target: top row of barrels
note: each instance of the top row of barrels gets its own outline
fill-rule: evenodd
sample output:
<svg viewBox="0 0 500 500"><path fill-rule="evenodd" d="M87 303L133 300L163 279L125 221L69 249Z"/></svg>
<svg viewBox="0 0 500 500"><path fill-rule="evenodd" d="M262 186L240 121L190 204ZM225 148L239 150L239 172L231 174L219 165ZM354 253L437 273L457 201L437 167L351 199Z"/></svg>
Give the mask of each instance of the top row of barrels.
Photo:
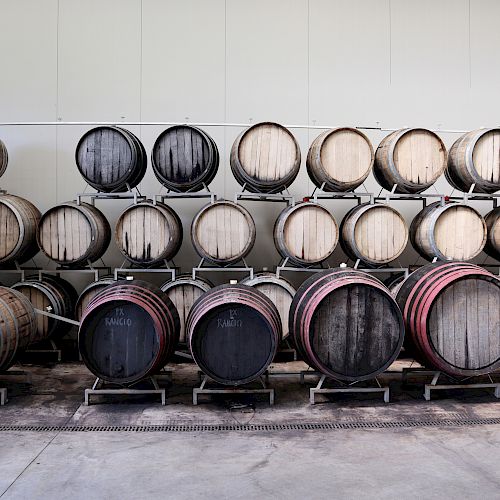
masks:
<svg viewBox="0 0 500 500"><path fill-rule="evenodd" d="M490 194L500 190L500 128L481 129L469 132L455 141L448 153L442 140L435 132L420 128L408 128L395 131L384 138L375 151L368 137L358 129L344 127L324 131L311 143L306 160L307 172L316 186L330 192L351 191L363 183L372 170L377 181L383 188L400 193L420 193L432 185L443 173L454 188L465 192L472 191ZM290 186L298 174L301 163L301 152L297 140L287 128L276 123L262 122L243 130L233 143L230 154L230 164L235 179L250 192L278 193ZM140 140L128 130L114 126L101 126L90 130L83 135L76 148L76 165L88 184L101 192L116 192L125 191L137 186L144 176L147 165L147 153ZM154 143L151 154L151 162L155 174L162 185L174 192L198 191L207 186L216 175L220 158L216 143L205 131L190 125L177 125L164 130ZM7 164L7 151L0 142L0 176Z"/></svg>

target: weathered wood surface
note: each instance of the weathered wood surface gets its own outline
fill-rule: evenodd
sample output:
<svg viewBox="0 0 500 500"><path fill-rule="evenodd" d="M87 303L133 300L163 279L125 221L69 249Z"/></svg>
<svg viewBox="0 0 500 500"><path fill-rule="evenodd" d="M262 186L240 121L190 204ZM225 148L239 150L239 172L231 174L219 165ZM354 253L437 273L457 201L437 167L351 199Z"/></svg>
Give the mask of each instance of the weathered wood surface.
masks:
<svg viewBox="0 0 500 500"><path fill-rule="evenodd" d="M256 289L243 285L221 285L203 294L194 304L189 315L186 328L189 345L193 358L204 373L217 382L228 385L240 385L254 380L264 373L276 354L277 347L281 339L281 323L278 311L270 299Z"/></svg>
<svg viewBox="0 0 500 500"><path fill-rule="evenodd" d="M89 262L94 262L102 257L108 248L111 237L111 228L104 214L94 206L87 203L66 202L50 209L42 217L38 226L37 237L38 244L42 252L52 260L62 265L85 265Z"/></svg>
<svg viewBox="0 0 500 500"><path fill-rule="evenodd" d="M404 219L398 211L388 205L380 203L363 203L350 210L345 216L340 227L341 245L347 256L355 261L359 258L362 262L372 265L379 265L388 263L398 258L406 247L408 240L408 229Z"/></svg>
<svg viewBox="0 0 500 500"><path fill-rule="evenodd" d="M158 180L168 189L181 192L188 191L198 191L209 184L216 175L219 163L219 154L215 141L205 132L197 127L185 125L179 125L168 128L158 137L153 147L151 158L154 172Z"/></svg>
<svg viewBox="0 0 500 500"><path fill-rule="evenodd" d="M404 334L402 315L388 289L379 281L366 273L353 270L335 269L317 273L305 281L297 291L290 308L289 323L290 333L299 351L308 364L327 376L346 381L356 381L369 379L386 370L398 355L403 342Z"/></svg>
<svg viewBox="0 0 500 500"><path fill-rule="evenodd" d="M117 222L115 233L115 241L122 254L129 260L139 265L147 265L160 264L173 258L181 246L183 234L181 221L175 211L163 203L148 200L130 206L122 213Z"/></svg>
<svg viewBox="0 0 500 500"><path fill-rule="evenodd" d="M429 187L442 175L446 168L447 154L445 145L438 135L426 129L414 128L412 129L401 129L390 134L382 140L376 151L373 170L376 179L381 186L390 191L396 183L397 185L396 193L420 193Z"/></svg>
<svg viewBox="0 0 500 500"><path fill-rule="evenodd" d="M16 360L17 355L37 338L37 332L35 314L33 307L24 295L12 289L5 287L0 287L0 372L6 371Z"/></svg>
<svg viewBox="0 0 500 500"><path fill-rule="evenodd" d="M201 257L217 264L226 264L238 262L250 252L255 242L256 229L253 219L249 212L240 205L229 201L221 200L211 204L207 205L200 210L193 220L191 228L191 236L194 248Z"/></svg>
<svg viewBox="0 0 500 500"><path fill-rule="evenodd" d="M280 192L293 182L299 171L301 160L300 148L295 138L288 129L276 123L268 122L263 122L254 125L243 131L236 139L232 147L230 157L230 165L236 180L249 191L256 192Z"/></svg>
<svg viewBox="0 0 500 500"><path fill-rule="evenodd" d="M180 330L179 341L182 345L186 343L186 322L190 311L196 300L205 292L211 289L214 285L207 280L199 277L194 280L190 274L176 276L175 280L164 283L160 288L165 292L176 308L179 314L180 320Z"/></svg>
<svg viewBox="0 0 500 500"><path fill-rule="evenodd" d="M474 130L465 134L455 141L450 150L446 172L446 177L449 183L458 190L468 192L474 184L474 192L485 193L494 193L500 189L500 128Z"/></svg>
<svg viewBox="0 0 500 500"><path fill-rule="evenodd" d="M440 260L470 260L477 256L485 246L487 237L487 229L483 218L475 209L462 203L448 202L443 206L438 201L427 206L414 218L410 227L410 236L412 244L419 254L431 261L435 256Z"/></svg>
<svg viewBox="0 0 500 500"><path fill-rule="evenodd" d="M374 152L373 147L367 136L356 129L343 127L325 131L314 140L309 149L306 163L309 176L316 186L326 191L350 191L362 184L372 170L374 159Z"/></svg>
<svg viewBox="0 0 500 500"><path fill-rule="evenodd" d="M286 208L279 215L274 226L274 240L277 250L283 258L289 258L290 262L299 266L316 264L328 259L334 251L338 242L339 230L333 215L325 208L317 203L309 202L302 202Z"/></svg>
<svg viewBox="0 0 500 500"><path fill-rule="evenodd" d="M500 261L500 207L498 207L489 212L485 217L485 221L487 229L487 240L484 249L485 252L492 257Z"/></svg>
<svg viewBox="0 0 500 500"><path fill-rule="evenodd" d="M119 281L109 286L95 297L88 305L84 312L81 322L78 341L82 359L90 371L103 380L125 384L130 384L157 373L173 354L179 335L179 317L175 308L164 292L152 284L137 280L131 281Z"/></svg>
<svg viewBox="0 0 500 500"><path fill-rule="evenodd" d="M36 239L36 232L41 216L40 211L29 201L17 196L4 194L0 196L0 229L1 233L0 244L0 264L11 264L15 262L23 263L35 256L39 250Z"/></svg>
<svg viewBox="0 0 500 500"><path fill-rule="evenodd" d="M465 377L490 373L500 368L500 281L497 277L480 267L468 263L454 262L427 265L414 272L400 286L396 299L403 312L406 325L408 349L425 365L453 376L461 376Z"/></svg>
<svg viewBox="0 0 500 500"><path fill-rule="evenodd" d="M6 147L4 143L0 140L0 177L4 174L7 168L8 164L8 152Z"/></svg>
<svg viewBox="0 0 500 500"><path fill-rule="evenodd" d="M113 276L105 276L98 280L93 282L86 286L80 294L76 302L75 311L75 316L78 321L80 321L83 315L83 312L94 297L110 285L116 282ZM119 277L119 279L124 279L123 277Z"/></svg>
<svg viewBox="0 0 500 500"><path fill-rule="evenodd" d="M122 192L137 186L144 176L147 165L147 157L144 147L138 138L130 131L114 126L101 126L90 130L81 137L76 149L76 165L87 183L99 191L108 192Z"/></svg>

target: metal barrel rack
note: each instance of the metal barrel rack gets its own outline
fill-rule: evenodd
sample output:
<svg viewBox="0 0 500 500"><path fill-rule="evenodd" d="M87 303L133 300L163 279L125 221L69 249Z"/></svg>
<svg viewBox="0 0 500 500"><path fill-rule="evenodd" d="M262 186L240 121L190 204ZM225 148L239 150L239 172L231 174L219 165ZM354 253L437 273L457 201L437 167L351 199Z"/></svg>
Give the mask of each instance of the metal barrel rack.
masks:
<svg viewBox="0 0 500 500"><path fill-rule="evenodd" d="M24 377L27 384L32 385L32 378L31 373L27 372L23 370L7 370L7 371L0 373L0 379L4 379L14 377ZM8 389L5 387L0 387L0 407L8 403Z"/></svg>

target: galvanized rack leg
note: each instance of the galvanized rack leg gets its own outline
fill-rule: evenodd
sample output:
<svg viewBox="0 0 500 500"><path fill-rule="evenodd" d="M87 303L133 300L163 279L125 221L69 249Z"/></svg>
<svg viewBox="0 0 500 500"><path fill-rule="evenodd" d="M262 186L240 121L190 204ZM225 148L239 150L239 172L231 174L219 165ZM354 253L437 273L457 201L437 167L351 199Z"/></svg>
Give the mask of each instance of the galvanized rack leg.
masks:
<svg viewBox="0 0 500 500"><path fill-rule="evenodd" d="M0 406L1 406L5 405L8 401L7 392L7 388L0 388Z"/></svg>
<svg viewBox="0 0 500 500"><path fill-rule="evenodd" d="M32 377L31 373L21 370L9 370L0 374L0 378L19 377L23 377L26 379L26 383L32 385ZM8 401L8 388L0 388L0 406L5 405Z"/></svg>
<svg viewBox="0 0 500 500"><path fill-rule="evenodd" d="M385 403L389 403L390 399L390 387L381 385L376 377L375 380L377 387L360 387L353 385L347 385L338 380L327 377L326 375L322 375L316 387L310 389L310 404L314 405L316 401L315 400L316 394L327 394L350 393L368 393L383 392L383 399ZM337 384L337 387L331 388L322 388L327 379Z"/></svg>
<svg viewBox="0 0 500 500"><path fill-rule="evenodd" d="M262 386L262 389L240 387L224 388L214 382L218 386L215 388L206 388L207 382L211 379L205 374L199 388L193 388L193 405L198 405L199 397L201 395L226 394L236 395L247 394L269 394L269 402L270 406L274 405L275 395L274 389L267 387L263 376L259 377L259 380Z"/></svg>

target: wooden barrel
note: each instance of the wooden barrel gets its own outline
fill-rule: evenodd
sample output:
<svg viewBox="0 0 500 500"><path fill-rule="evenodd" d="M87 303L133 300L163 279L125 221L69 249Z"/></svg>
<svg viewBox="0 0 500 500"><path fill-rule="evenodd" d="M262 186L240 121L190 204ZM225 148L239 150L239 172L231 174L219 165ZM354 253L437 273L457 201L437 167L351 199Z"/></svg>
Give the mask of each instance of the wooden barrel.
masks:
<svg viewBox="0 0 500 500"><path fill-rule="evenodd" d="M0 227L4 229L0 243L0 264L22 263L32 258L37 254L39 250L36 239L36 235L37 227L41 217L40 211L29 201L17 196L4 194L0 196Z"/></svg>
<svg viewBox="0 0 500 500"><path fill-rule="evenodd" d="M101 126L90 130L83 135L76 148L76 165L87 183L99 191L108 192L122 192L137 186L145 175L147 164L147 157L144 147L137 137L131 132L122 128L114 126Z"/></svg>
<svg viewBox="0 0 500 500"><path fill-rule="evenodd" d="M152 284L138 280L131 281L119 281L109 286L95 297L88 305L84 312L79 329L78 342L82 358L88 369L95 375L103 380L123 384L130 384L157 373L167 362L173 352L179 336L179 317L175 308L164 292Z"/></svg>
<svg viewBox="0 0 500 500"><path fill-rule="evenodd" d="M338 242L339 232L338 226L332 214L325 208L317 203L309 202L302 202L286 208L279 214L274 226L274 240L277 250L283 258L288 258L291 263L300 266L307 266L319 263L329 258L334 251Z"/></svg>
<svg viewBox="0 0 500 500"><path fill-rule="evenodd" d="M152 148L151 160L154 172L160 183L170 190L178 192L193 191L198 191L209 184L216 175L219 163L219 154L215 141L206 133L197 127L185 125L178 125L169 128L160 134Z"/></svg>
<svg viewBox="0 0 500 500"><path fill-rule="evenodd" d="M0 372L5 371L15 362L16 355L36 339L37 334L35 313L33 307L24 295L16 291L6 287L0 287Z"/></svg>
<svg viewBox="0 0 500 500"><path fill-rule="evenodd" d="M245 208L238 204L225 200L221 200L207 205L200 210L193 220L191 227L191 237L194 248L201 257L217 264L228 264L237 262L246 256L251 250L255 242L256 229L252 216Z"/></svg>
<svg viewBox="0 0 500 500"><path fill-rule="evenodd" d="M0 140L0 176L2 176L5 172L7 168L8 162L8 152L6 147L4 143Z"/></svg>
<svg viewBox="0 0 500 500"><path fill-rule="evenodd" d="M500 207L498 207L489 212L485 217L485 222L487 229L487 238L486 243L484 247L484 251L489 255L495 259L500 261Z"/></svg>
<svg viewBox="0 0 500 500"><path fill-rule="evenodd" d="M398 292L396 299L403 313L407 334L407 339L417 359L425 365L453 376L461 376L465 377L489 373L500 369L500 279L478 266L466 263L454 262L426 265L411 274L402 284Z"/></svg>
<svg viewBox="0 0 500 500"><path fill-rule="evenodd" d="M363 203L350 210L343 219L340 229L342 247L347 256L355 261L359 259L363 262L375 266L388 263L398 258L404 250L408 241L408 229L404 219L398 211L388 205L380 203Z"/></svg>
<svg viewBox="0 0 500 500"><path fill-rule="evenodd" d="M283 335L283 341L289 336L288 327L288 319L290 306L296 291L292 284L287 280L272 273L265 272L255 274L253 278L248 277L242 280L241 284L253 287L261 292L269 298L276 307L280 316Z"/></svg>
<svg viewBox="0 0 500 500"><path fill-rule="evenodd" d="M102 257L108 248L111 236L111 228L104 214L91 204L71 201L63 203L52 208L43 215L38 226L37 241L42 252L50 259L64 266L83 265L94 262Z"/></svg>
<svg viewBox="0 0 500 500"><path fill-rule="evenodd" d="M442 174L446 167L447 154L445 145L437 134L425 129L417 128L409 128L396 131L390 134L382 140L375 153L374 174L377 181L382 187L389 191L397 184L396 193L419 193L431 186Z"/></svg>
<svg viewBox="0 0 500 500"><path fill-rule="evenodd" d="M500 128L490 128L471 131L460 137L452 146L449 152L448 162L445 175L449 183L458 190L468 192L474 183L474 192L485 193L493 193L500 190Z"/></svg>
<svg viewBox="0 0 500 500"><path fill-rule="evenodd" d="M230 155L230 163L233 174L238 182L250 192L279 192L291 185L299 171L301 160L300 148L295 138L288 129L276 123L268 122L263 122L254 125L245 130L238 136L233 144Z"/></svg>
<svg viewBox="0 0 500 500"><path fill-rule="evenodd" d="M112 275L107 275L109 276L104 276L98 280L91 283L83 289L78 298L76 302L75 309L75 316L78 321L80 321L83 315L85 309L93 298L99 293L110 285L116 283L116 281ZM125 277L119 275L117 279L125 279Z"/></svg>
<svg viewBox="0 0 500 500"><path fill-rule="evenodd" d="M397 292L398 292L401 285L406 278L404 273L400 274L396 275L397 276L392 275L384 281L384 285L390 290L392 296L396 298Z"/></svg>
<svg viewBox="0 0 500 500"><path fill-rule="evenodd" d="M180 320L180 329L179 342L184 345L187 341L186 336L186 322L190 311L195 301L205 292L211 289L214 285L209 281L200 277L193 279L192 274L177 275L175 280L164 283L160 288L165 292L176 308L179 314Z"/></svg>
<svg viewBox="0 0 500 500"><path fill-rule="evenodd" d="M240 285L220 285L203 294L194 304L188 317L186 329L189 346L194 360L202 371L212 379L219 383L234 386L250 382L263 374L275 356L282 334L279 313L270 299L254 288L239 284Z"/></svg>
<svg viewBox="0 0 500 500"><path fill-rule="evenodd" d="M325 131L314 140L309 149L306 163L309 176L316 186L330 192L343 191L350 191L361 185L371 172L374 160L374 152L372 144L366 135L354 128L343 127Z"/></svg>
<svg viewBox="0 0 500 500"><path fill-rule="evenodd" d="M426 259L431 260L436 257L440 260L470 260L477 256L485 246L487 235L486 225L483 218L475 209L462 203L448 202L442 205L438 201L424 208L413 220L410 227L410 237L412 244L419 254Z"/></svg>
<svg viewBox="0 0 500 500"><path fill-rule="evenodd" d="M397 357L401 349L404 337L404 329L401 311L389 291L380 281L364 272L343 268L338 268L317 273L308 279L299 287L291 305L289 319L289 330L295 344L305 361L318 371L332 378L344 381L359 381L373 378L388 368Z"/></svg>
<svg viewBox="0 0 500 500"><path fill-rule="evenodd" d="M36 276L28 276L24 281L20 281L11 287L26 296L34 308L49 312L64 317L71 319L74 317L75 304L78 296L76 291L70 283L59 277L47 275L43 275L41 280ZM71 324L56 319L41 315L37 315L37 341L48 339L59 338L68 333L71 328Z"/></svg>
<svg viewBox="0 0 500 500"><path fill-rule="evenodd" d="M173 209L163 203L147 200L130 206L122 213L117 222L115 232L116 243L122 254L133 263L146 266L164 262L170 260L177 254L182 242L183 233L181 220Z"/></svg>

